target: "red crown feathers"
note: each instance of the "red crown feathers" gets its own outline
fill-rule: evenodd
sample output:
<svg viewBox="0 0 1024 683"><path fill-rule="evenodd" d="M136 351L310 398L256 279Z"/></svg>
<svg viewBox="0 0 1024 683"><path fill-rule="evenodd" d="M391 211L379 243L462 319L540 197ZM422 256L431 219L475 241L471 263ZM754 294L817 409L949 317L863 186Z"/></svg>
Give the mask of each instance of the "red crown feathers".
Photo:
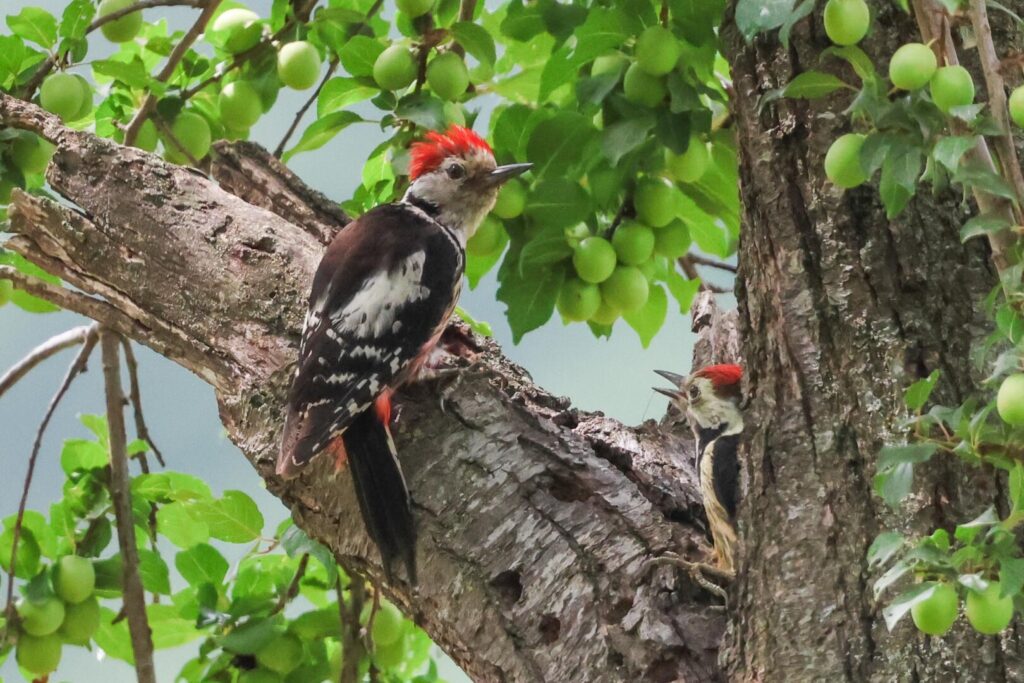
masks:
<svg viewBox="0 0 1024 683"><path fill-rule="evenodd" d="M708 366L694 373L695 376L703 377L709 379L716 389L739 384L742 378L742 370L741 366L732 364L722 364L720 365Z"/></svg>
<svg viewBox="0 0 1024 683"><path fill-rule="evenodd" d="M414 180L425 173L432 171L439 167L445 158L449 156L463 156L475 149L485 150L493 154L492 150L488 143L476 133L470 129L452 124L444 135L436 131L428 132L424 141L414 143L411 148L410 178Z"/></svg>

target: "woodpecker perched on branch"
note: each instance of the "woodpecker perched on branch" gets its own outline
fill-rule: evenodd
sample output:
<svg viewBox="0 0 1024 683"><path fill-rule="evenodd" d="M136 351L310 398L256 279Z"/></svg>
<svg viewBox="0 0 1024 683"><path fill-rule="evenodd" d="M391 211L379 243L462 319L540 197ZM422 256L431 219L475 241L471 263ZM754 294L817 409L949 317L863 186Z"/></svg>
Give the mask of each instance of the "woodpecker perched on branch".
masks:
<svg viewBox="0 0 1024 683"><path fill-rule="evenodd" d="M737 542L735 520L739 497L739 469L738 448L744 420L740 411L742 368L737 365L715 365L700 369L687 377L665 371L655 371L674 384L674 389L654 388L659 392L669 397L680 411L686 414L697 443L696 449L700 487L715 549L718 569L728 575L735 574L735 554Z"/></svg>
<svg viewBox="0 0 1024 683"><path fill-rule="evenodd" d="M472 130L453 125L445 134L433 132L411 147L410 186L401 201L376 207L342 229L329 246L315 274L299 351L298 367L290 392L277 474L289 479L322 450L333 453L337 470L350 462L355 490L367 531L380 550L386 576L393 581L393 561L400 558L411 583L416 583L414 523L409 495L390 434L391 396L400 385L415 378L434 349L456 305L461 289L466 243L494 204L501 184L531 168L531 164L496 165L491 147Z"/></svg>

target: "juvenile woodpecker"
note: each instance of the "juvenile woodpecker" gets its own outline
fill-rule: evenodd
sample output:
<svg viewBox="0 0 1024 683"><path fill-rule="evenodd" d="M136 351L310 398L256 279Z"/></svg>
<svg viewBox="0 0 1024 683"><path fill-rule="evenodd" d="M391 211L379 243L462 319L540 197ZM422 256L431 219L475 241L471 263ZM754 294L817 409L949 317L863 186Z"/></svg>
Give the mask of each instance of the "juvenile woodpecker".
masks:
<svg viewBox="0 0 1024 683"><path fill-rule="evenodd" d="M415 530L410 498L391 436L391 395L400 385L416 377L438 341L454 309L461 290L466 244L493 206L501 184L531 168L529 163L497 166L490 146L467 127L453 126L444 134L433 132L411 147L410 186L401 201L375 207L340 231L329 246L315 274L299 350L298 366L290 392L276 473L290 479L317 454L327 449L335 456L336 470L350 462L355 490L367 532L379 548L386 577L393 581L393 561L400 559L411 583L416 583Z"/></svg>
<svg viewBox="0 0 1024 683"><path fill-rule="evenodd" d="M713 541L718 568L729 575L735 574L735 554L737 542L735 520L739 497L739 470L738 447L743 427L743 418L740 410L742 369L737 365L715 365L700 369L687 377L665 371L655 371L674 384L674 389L655 388L658 392L668 396L680 411L686 414L695 438L700 488Z"/></svg>

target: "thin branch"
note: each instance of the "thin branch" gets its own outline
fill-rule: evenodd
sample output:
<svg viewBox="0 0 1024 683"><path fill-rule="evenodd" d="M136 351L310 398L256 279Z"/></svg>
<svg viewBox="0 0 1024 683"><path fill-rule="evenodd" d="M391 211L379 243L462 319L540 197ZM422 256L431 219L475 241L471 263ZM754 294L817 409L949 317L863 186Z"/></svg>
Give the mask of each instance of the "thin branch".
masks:
<svg viewBox="0 0 1024 683"><path fill-rule="evenodd" d="M125 427L123 411L125 401L120 377L119 334L104 329L101 333L101 341L110 451L110 493L114 509L124 577L123 593L124 609L127 617L138 683L156 683L152 636L146 612L145 594L139 573L139 560L130 490L130 479L127 462Z"/></svg>
<svg viewBox="0 0 1024 683"><path fill-rule="evenodd" d="M86 36L108 23L116 20L136 11L157 7L177 6L200 7L204 6L205 0L142 0L119 10L105 14L95 19L86 29ZM22 88L21 97L27 100L31 99L42 82L51 71L58 61L63 61L67 56L66 52L52 54L43 61L29 80Z"/></svg>
<svg viewBox="0 0 1024 683"><path fill-rule="evenodd" d="M339 683L357 683L359 679L359 664L366 650L360 637L360 616L365 599L365 582L359 574L345 567L350 579L349 600L347 610L340 575L337 581L336 587L341 625L341 637L343 657L343 663L339 679Z"/></svg>
<svg viewBox="0 0 1024 683"><path fill-rule="evenodd" d="M309 553L305 553L301 556L300 561L292 580L285 592L281 594L274 608L270 614L273 615L282 612L290 601L294 599L298 594L301 581L307 569L310 557Z"/></svg>
<svg viewBox="0 0 1024 683"><path fill-rule="evenodd" d="M13 532L5 611L10 615L13 609L13 593L18 545L29 492L44 433L57 407L74 379L86 369L86 363L97 341L98 325L94 324L89 327L81 349L69 368L61 384L51 400L35 437L28 463L28 470L25 478L17 515Z"/></svg>
<svg viewBox="0 0 1024 683"><path fill-rule="evenodd" d="M170 142L178 151L184 155L192 166L198 167L201 163L181 141L177 137L171 128L159 116L152 119L154 124L163 136L166 142ZM126 137L125 145L129 144Z"/></svg>
<svg viewBox="0 0 1024 683"><path fill-rule="evenodd" d="M65 349L84 343L93 328L89 326L80 326L54 336L39 345L9 369L0 379L0 397L2 395L40 363Z"/></svg>
<svg viewBox="0 0 1024 683"><path fill-rule="evenodd" d="M196 85L182 91L181 100L187 101L208 86L218 82L228 74L246 63L249 59L281 37L294 26L294 18L287 21L275 34L262 40L252 47L235 55L234 59L224 69L205 79Z"/></svg>
<svg viewBox="0 0 1024 683"><path fill-rule="evenodd" d="M144 418L141 401L140 386L138 379L138 364L129 340L122 335L121 341L127 368L129 372L130 388L130 399L132 404L137 437L143 440L148 444L161 467L166 467L166 463L161 452L157 447L150 434Z"/></svg>
<svg viewBox="0 0 1024 683"><path fill-rule="evenodd" d="M209 0L195 22L178 44L174 47L163 68L156 77L156 81L163 83L167 82L184 56L198 37L204 30L220 3L220 0ZM131 147L134 143L141 127L156 105L157 98L152 92L148 92L141 106L126 128L124 138L124 144Z"/></svg>
<svg viewBox="0 0 1024 683"><path fill-rule="evenodd" d="M331 61L325 75L310 97L300 108L296 114L291 124L273 153L274 158L280 158L288 141L298 126L301 120L310 107L317 99L320 93L326 84L333 76L339 64L339 60L335 57Z"/></svg>
<svg viewBox="0 0 1024 683"><path fill-rule="evenodd" d="M942 55L947 65L958 65L959 61L953 42L948 17L944 11L935 4L934 0L912 0L914 15L924 42L936 41L941 45ZM988 239L992 252L992 260L1000 274L1017 261L1013 251L1017 240L1013 232L1008 229L989 233ZM990 194L972 186L972 193L979 208L979 213L997 215L1006 219L1011 226L1018 222L1012 204L1008 200ZM967 157L982 165L986 170L997 172L988 146L984 137L979 136L976 146L967 152Z"/></svg>
<svg viewBox="0 0 1024 683"><path fill-rule="evenodd" d="M691 261L696 264L719 269L725 271L736 274L738 270L737 266L694 254L688 254Z"/></svg>
<svg viewBox="0 0 1024 683"><path fill-rule="evenodd" d="M688 253L678 259L678 263L681 269L688 279L693 280L700 280L700 289L716 293L726 293L728 290L719 286L706 282L700 275L696 268L693 255Z"/></svg>
<svg viewBox="0 0 1024 683"><path fill-rule="evenodd" d="M1004 174L1008 174L1019 204L1024 204L1024 180L1010 130L1004 82L999 70L999 60L995 50L986 9L986 0L970 0L970 15L974 30L981 65L988 93L988 102L990 110L1001 131L1000 135L995 137L995 146Z"/></svg>

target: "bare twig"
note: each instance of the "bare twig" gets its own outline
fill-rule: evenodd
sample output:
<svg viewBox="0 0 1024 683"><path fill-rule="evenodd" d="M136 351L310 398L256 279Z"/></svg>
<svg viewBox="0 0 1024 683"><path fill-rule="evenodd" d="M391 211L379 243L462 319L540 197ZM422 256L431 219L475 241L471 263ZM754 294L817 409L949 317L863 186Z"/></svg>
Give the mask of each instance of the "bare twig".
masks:
<svg viewBox="0 0 1024 683"><path fill-rule="evenodd" d="M0 379L0 397L2 395L40 363L65 349L84 343L92 328L88 326L80 326L54 336L39 345L9 369Z"/></svg>
<svg viewBox="0 0 1024 683"><path fill-rule="evenodd" d="M95 19L86 29L86 34L91 33L108 23L121 18L133 12L155 7L176 6L202 7L206 0L144 0L134 3L122 9L106 14ZM23 99L31 99L36 90L55 65L66 58L66 52L52 54L44 60L23 87L20 94Z"/></svg>
<svg viewBox="0 0 1024 683"><path fill-rule="evenodd" d="M310 557L309 553L305 553L301 556L300 561L292 580L285 592L281 594L274 608L270 614L272 615L277 614L283 611L290 601L294 599L298 594L301 581L307 569Z"/></svg>
<svg viewBox="0 0 1024 683"><path fill-rule="evenodd" d="M472 21L477 5L477 0L460 0L459 21L464 22ZM465 50L463 46L456 41L451 49L463 57L465 56Z"/></svg>
<svg viewBox="0 0 1024 683"><path fill-rule="evenodd" d="M357 683L359 679L359 664L365 653L365 648L360 633L360 616L365 600L365 581L359 574L346 567L344 567L350 578L349 601L346 607L340 575L337 581L336 588L342 632L341 637L343 656L343 663L339 679L340 683Z"/></svg>
<svg viewBox="0 0 1024 683"><path fill-rule="evenodd" d="M700 280L700 289L710 291L714 293L727 293L727 289L706 282L700 275L696 268L693 255L688 253L678 259L678 263L681 269L688 279L695 280Z"/></svg>
<svg viewBox="0 0 1024 683"><path fill-rule="evenodd" d="M274 158L280 158L288 141L298 126L301 120L310 107L317 99L324 86L333 76L337 69L339 63L337 58L333 58L330 63L326 73L321 81L309 98L300 108L297 112L291 124L273 153Z"/></svg>
<svg viewBox="0 0 1024 683"><path fill-rule="evenodd" d="M209 0L195 22L178 44L174 47L163 68L156 77L157 82L166 83L188 50L203 31L219 5L221 0ZM157 98L153 93L149 92L133 118L126 128L124 136L124 145L133 146L142 125L149 116L155 106Z"/></svg>
<svg viewBox="0 0 1024 683"><path fill-rule="evenodd" d="M51 400L35 437L28 463L28 470L25 478L17 515L13 532L5 610L9 615L13 609L13 593L18 545L29 492L44 433L57 407L76 376L85 371L87 361L97 341L98 325L95 324L89 327L78 355L69 368L61 384Z"/></svg>
<svg viewBox="0 0 1024 683"><path fill-rule="evenodd" d="M970 0L970 15L974 30L982 70L987 87L989 108L1002 133L994 138L997 153L1004 174L1008 174L1019 204L1024 203L1024 179L1010 132L1005 86L999 68L999 60L995 50L988 18L985 0Z"/></svg>
<svg viewBox="0 0 1024 683"><path fill-rule="evenodd" d="M694 264L701 265L718 269L732 273L737 273L737 266L712 259L693 254L692 253L687 255Z"/></svg>
<svg viewBox="0 0 1024 683"><path fill-rule="evenodd" d="M127 462L125 428L123 411L125 400L121 384L119 351L120 336L106 329L101 332L101 341L110 451L110 493L114 508L119 546L122 557L124 608L127 617L138 683L156 683L152 636L146 612L145 595L139 572L139 560Z"/></svg>
<svg viewBox="0 0 1024 683"><path fill-rule="evenodd" d="M130 342L122 335L121 341L127 368L129 372L130 390L130 399L132 404L137 436L148 444L161 467L167 467L161 452L157 447L150 434L144 418L141 401L140 387L138 379L138 364Z"/></svg>

